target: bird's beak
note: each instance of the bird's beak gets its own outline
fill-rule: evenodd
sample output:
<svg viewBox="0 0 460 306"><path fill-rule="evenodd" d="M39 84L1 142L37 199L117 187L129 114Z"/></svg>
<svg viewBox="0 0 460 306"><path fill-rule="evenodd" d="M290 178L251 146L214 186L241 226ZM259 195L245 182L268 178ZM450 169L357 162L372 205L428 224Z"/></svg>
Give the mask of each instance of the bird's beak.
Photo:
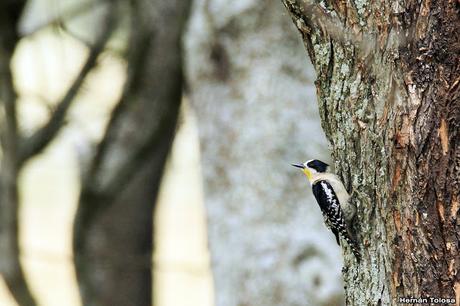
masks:
<svg viewBox="0 0 460 306"><path fill-rule="evenodd" d="M305 167L305 166L301 164L291 164L292 166L302 169L306 168Z"/></svg>

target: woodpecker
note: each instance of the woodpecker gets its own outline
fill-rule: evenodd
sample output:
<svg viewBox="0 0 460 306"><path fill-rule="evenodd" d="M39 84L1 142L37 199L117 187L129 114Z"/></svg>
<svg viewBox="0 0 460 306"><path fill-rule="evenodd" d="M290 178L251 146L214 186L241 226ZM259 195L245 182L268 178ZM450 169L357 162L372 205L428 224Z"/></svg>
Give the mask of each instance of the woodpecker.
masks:
<svg viewBox="0 0 460 306"><path fill-rule="evenodd" d="M349 231L349 226L355 214L355 207L349 201L350 197L343 184L336 175L328 171L329 165L319 160L309 160L302 164L291 164L293 166L301 169L311 184L313 193L318 203L323 215L326 224L335 235L337 243L340 245L339 236L346 240L359 263L361 257L358 245L352 237Z"/></svg>

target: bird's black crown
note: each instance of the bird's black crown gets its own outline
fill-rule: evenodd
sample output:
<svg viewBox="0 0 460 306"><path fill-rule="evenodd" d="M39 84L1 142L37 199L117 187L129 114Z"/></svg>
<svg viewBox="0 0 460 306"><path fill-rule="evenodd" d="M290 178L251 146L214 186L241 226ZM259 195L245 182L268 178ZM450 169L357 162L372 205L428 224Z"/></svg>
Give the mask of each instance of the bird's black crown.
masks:
<svg viewBox="0 0 460 306"><path fill-rule="evenodd" d="M317 160L316 159L308 162L307 165L308 167L313 169L317 171L318 172L326 172L329 165L319 160Z"/></svg>

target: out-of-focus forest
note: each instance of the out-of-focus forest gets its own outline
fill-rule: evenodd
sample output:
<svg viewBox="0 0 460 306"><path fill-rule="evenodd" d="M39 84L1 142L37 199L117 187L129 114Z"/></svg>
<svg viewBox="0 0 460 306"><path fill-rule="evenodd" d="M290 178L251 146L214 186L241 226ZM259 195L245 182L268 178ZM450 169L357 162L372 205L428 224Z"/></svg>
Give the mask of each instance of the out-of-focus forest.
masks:
<svg viewBox="0 0 460 306"><path fill-rule="evenodd" d="M168 306L312 305L341 305L343 301L340 252L331 234L327 232L305 179L290 167L290 163L318 157L329 163L326 140L321 129L315 94L315 74L290 17L280 2L198 0L194 1L108 0L7 0L0 3L0 120L1 130L0 199L0 305L5 306L147 305Z"/></svg>

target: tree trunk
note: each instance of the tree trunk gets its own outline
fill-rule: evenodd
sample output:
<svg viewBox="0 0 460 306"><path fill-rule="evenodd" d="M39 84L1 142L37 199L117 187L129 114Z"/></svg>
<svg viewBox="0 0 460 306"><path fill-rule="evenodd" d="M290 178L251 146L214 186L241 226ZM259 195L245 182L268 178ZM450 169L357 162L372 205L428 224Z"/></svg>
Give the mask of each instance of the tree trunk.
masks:
<svg viewBox="0 0 460 306"><path fill-rule="evenodd" d="M132 1L132 23L128 59L128 78L122 98L114 110L104 138L98 147L89 170L83 179L83 185L74 226L74 250L77 275L84 305L93 306L105 305L116 306L136 305L140 306L152 304L152 258L153 244L152 237L154 204L156 199L165 161L174 135L182 93L182 70L181 37L189 6L189 1Z"/></svg>
<svg viewBox="0 0 460 306"><path fill-rule="evenodd" d="M19 226L18 221L19 207L18 188L17 184L18 176L21 166L21 162L18 157L19 147L21 139L18 129L16 105L17 101L17 94L13 82L13 77L11 69L11 60L20 38L16 28L26 1L14 1L0 4L0 101L3 113L0 129L0 136L2 145L0 171L0 272L7 286L17 303L22 306L35 306L36 302L27 284L20 261L19 236Z"/></svg>
<svg viewBox="0 0 460 306"><path fill-rule="evenodd" d="M323 225L321 213L313 198L307 182L289 164L326 156L326 141L321 129L316 106L304 102L315 99L314 72L307 62L299 40L287 15L283 13L281 3L266 1L237 1L230 4L224 1L195 1L190 28L187 34L187 77L192 105L198 117L206 209L208 217L209 242L215 286L216 306L295 305L341 305L343 295L341 278L339 250L333 237Z"/></svg>
<svg viewBox="0 0 460 306"><path fill-rule="evenodd" d="M460 301L459 211L460 143L459 127L460 117L459 89L460 77L459 7L456 1L392 1L383 2L367 1L326 1L326 5L297 0L282 0L304 40L308 53L317 73L318 102L324 131L331 145L336 168L353 194L353 199L358 208L354 231L362 247L363 259L359 265L351 259L350 250L346 251L346 267L344 277L346 285L346 300L348 305L397 305L401 297L429 297L456 298L457 306Z"/></svg>
<svg viewBox="0 0 460 306"><path fill-rule="evenodd" d="M37 305L25 278L25 274L20 261L19 230L19 201L17 181L19 170L16 158L10 154L14 152L10 146L8 150L3 152L2 163L0 174L0 235L1 239L0 244L0 272L8 288L18 305L23 306L32 306Z"/></svg>

